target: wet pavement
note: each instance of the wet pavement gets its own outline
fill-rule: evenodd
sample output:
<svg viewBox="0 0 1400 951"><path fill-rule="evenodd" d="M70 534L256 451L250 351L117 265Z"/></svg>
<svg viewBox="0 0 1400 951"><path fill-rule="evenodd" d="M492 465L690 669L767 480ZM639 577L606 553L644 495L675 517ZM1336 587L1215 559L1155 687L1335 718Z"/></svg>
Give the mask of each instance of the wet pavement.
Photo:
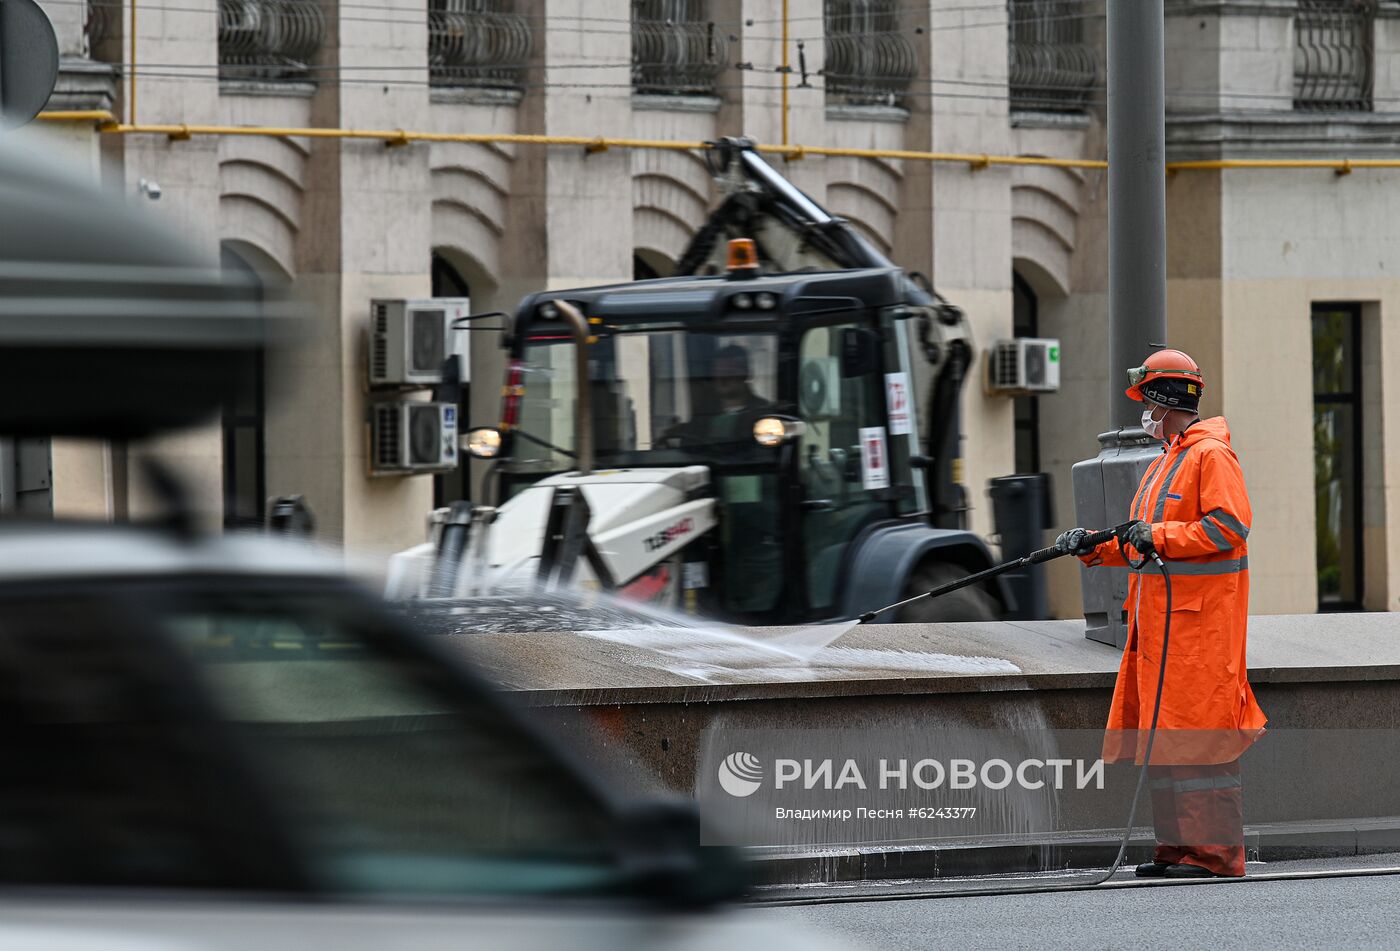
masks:
<svg viewBox="0 0 1400 951"><path fill-rule="evenodd" d="M896 951L903 949L955 948L959 951L1060 948L1084 949L1211 948L1267 949L1356 948L1393 948L1400 944L1400 875L1273 881L1247 877L1280 872L1321 871L1400 866L1400 853L1360 857L1269 863L1249 863L1246 880L1022 895L877 901L878 891L854 902L750 909L749 914L765 919L799 922L849 942L851 946ZM1090 876L1082 872L1070 875L999 878L998 882L1018 885L1035 881L1084 881ZM887 893L908 889L911 883L885 883ZM812 897L837 895L839 890L814 888Z"/></svg>

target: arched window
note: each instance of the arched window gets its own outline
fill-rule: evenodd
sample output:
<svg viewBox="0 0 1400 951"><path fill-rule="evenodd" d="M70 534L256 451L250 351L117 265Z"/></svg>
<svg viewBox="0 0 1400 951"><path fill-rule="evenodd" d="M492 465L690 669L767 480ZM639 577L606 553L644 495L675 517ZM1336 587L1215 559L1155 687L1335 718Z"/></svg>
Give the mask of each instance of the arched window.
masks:
<svg viewBox="0 0 1400 951"><path fill-rule="evenodd" d="M673 276L675 268L675 262L665 255L650 249L639 248L634 250L633 259L633 280L648 280Z"/></svg>

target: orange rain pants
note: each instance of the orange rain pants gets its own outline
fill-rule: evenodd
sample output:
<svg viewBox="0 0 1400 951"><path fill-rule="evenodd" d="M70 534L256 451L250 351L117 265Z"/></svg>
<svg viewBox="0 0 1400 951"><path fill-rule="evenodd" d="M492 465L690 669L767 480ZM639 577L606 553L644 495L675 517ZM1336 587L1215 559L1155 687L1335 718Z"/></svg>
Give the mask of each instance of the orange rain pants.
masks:
<svg viewBox="0 0 1400 951"><path fill-rule="evenodd" d="M1242 788L1239 762L1205 766L1155 766L1148 768L1156 843L1154 861L1171 864L1186 863L1206 868L1222 876L1243 876L1245 872L1245 852L1243 836Z"/></svg>

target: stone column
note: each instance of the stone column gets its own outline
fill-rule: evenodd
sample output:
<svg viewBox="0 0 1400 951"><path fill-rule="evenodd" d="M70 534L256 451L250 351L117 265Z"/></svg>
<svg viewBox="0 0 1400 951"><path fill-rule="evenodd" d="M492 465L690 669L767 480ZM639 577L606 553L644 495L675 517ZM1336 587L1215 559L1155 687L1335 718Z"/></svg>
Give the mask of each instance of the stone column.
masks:
<svg viewBox="0 0 1400 951"><path fill-rule="evenodd" d="M932 169L933 280L938 290L968 313L977 354L964 389L962 418L964 479L971 508L969 528L984 536L992 532L991 506L987 494L987 479L1012 472L1014 465L1014 420L1011 399L985 395L981 384L986 350L996 339L1012 336L1011 251L1011 176L1006 168L939 164ZM1003 89L1007 78L1007 32L1004 9L991 7L974 9L932 7L933 27L926 35L931 83L916 88L930 92L931 147L938 152L1004 154L1010 147L1007 98L990 90Z"/></svg>
<svg viewBox="0 0 1400 951"><path fill-rule="evenodd" d="M781 2L761 4L739 0L711 0L711 14L730 41L731 68L721 77L723 103L716 123L722 136L745 136L761 144L782 144L782 86L783 28ZM822 6L818 0L789 0L788 56L790 62L788 124L789 144L828 145L825 126L825 91L820 73L824 56ZM764 159L821 204L825 197L824 159L812 155L793 162L771 154ZM798 45L799 39L803 45L808 77L806 88L802 86Z"/></svg>
<svg viewBox="0 0 1400 951"><path fill-rule="evenodd" d="M138 5L136 21L136 72L135 121L139 124L217 124L219 86L214 74L218 61L218 0L193 0L174 9ZM160 218L215 268L219 263L217 141L209 136L177 141L163 135L131 134L120 139L121 188L152 214ZM131 446L127 512L135 518L151 512L160 504L152 497L139 460L149 453L182 475L202 522L212 528L223 523L222 427L217 417L198 427L154 438ZM120 85L122 118L132 119L129 74ZM142 179L159 184L160 199L145 198L139 186ZM124 38L131 36L131 12L129 4L122 12ZM191 70L175 70L146 64L189 64ZM129 56L130 41L123 43L123 56ZM179 71L189 76L163 75Z"/></svg>
<svg viewBox="0 0 1400 951"><path fill-rule="evenodd" d="M629 156L625 150L590 150L579 146L519 146L507 205L497 297L501 309L513 315L521 298L536 291L627 281L632 278L632 188ZM520 133L614 138L629 134L632 110L630 4L625 0L521 0L516 9L527 17L534 32L531 63L525 73L525 92L517 111ZM474 388L487 395L476 402L477 424L495 423L499 417L498 387L505 377L504 356L497 348L490 357L473 357ZM472 462L473 498L486 498L483 462ZM495 334L481 334L475 340L494 348L498 341Z"/></svg>
<svg viewBox="0 0 1400 951"><path fill-rule="evenodd" d="M318 534L352 548L382 554L422 541L424 521L433 501L430 475L369 477L366 333L371 298L429 297L431 241L427 144L387 146L379 140L327 140L311 142L304 213L306 224L299 233L298 289L310 312L307 341L279 362L279 388L269 401L269 429L278 429L286 439L300 432L295 450L300 466L296 486L275 486L269 478L269 491L303 491L318 518ZM339 67L340 82L319 87L312 104L313 126L410 130L428 128L427 35L422 0L392 0L387 9L368 16L359 8L327 9L328 32L323 65Z"/></svg>

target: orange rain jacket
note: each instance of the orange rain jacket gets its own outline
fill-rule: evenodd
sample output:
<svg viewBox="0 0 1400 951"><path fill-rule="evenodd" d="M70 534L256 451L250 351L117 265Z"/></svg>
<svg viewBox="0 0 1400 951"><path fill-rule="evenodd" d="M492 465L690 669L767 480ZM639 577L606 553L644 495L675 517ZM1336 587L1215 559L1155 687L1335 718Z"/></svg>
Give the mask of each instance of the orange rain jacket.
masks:
<svg viewBox="0 0 1400 951"><path fill-rule="evenodd" d="M1170 635L1157 736L1151 758L1153 765L1225 763L1236 759L1263 731L1266 721L1247 680L1246 641L1248 595L1247 538L1252 515L1241 469L1224 419L1219 417L1197 421L1174 439L1146 471L1132 503L1131 517L1152 524L1154 545L1170 571L1173 597ZM1133 759L1141 763L1157 690L1166 608L1166 580L1151 562L1130 576L1127 603L1129 634L1116 683L1104 744L1104 758L1111 762ZM1088 565L1128 565L1115 540L1080 558Z"/></svg>

